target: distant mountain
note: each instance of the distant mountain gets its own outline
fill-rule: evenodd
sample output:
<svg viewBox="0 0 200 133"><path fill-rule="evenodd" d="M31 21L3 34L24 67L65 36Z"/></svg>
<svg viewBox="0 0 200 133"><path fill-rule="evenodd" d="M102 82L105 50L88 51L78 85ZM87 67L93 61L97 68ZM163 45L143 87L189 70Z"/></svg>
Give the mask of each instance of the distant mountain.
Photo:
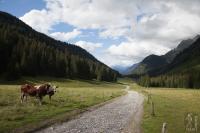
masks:
<svg viewBox="0 0 200 133"><path fill-rule="evenodd" d="M153 69L161 67L167 64L167 63L164 57L163 56L151 55L149 56L148 56L141 62L139 64L132 72L134 74L141 75L147 73L147 72L152 70Z"/></svg>
<svg viewBox="0 0 200 133"><path fill-rule="evenodd" d="M82 48L74 45L56 40L44 34L38 32L34 30L23 22L17 18L9 14L4 12L0 12L0 58L1 62L0 69L0 76L12 80L19 78L21 76L39 76L43 75L46 76L63 77L70 78L91 79L95 79L107 81L115 81L117 76L119 73L96 59L95 57L88 52Z"/></svg>
<svg viewBox="0 0 200 133"><path fill-rule="evenodd" d="M163 68L164 67L171 63L178 54L182 52L193 44L200 36L198 35L192 39L189 39L181 41L179 45L174 49L168 52L164 55L160 56L156 55L152 55L148 56L145 58L144 58L142 62L140 62L138 66L130 73L129 74L143 75L149 73L147 72L152 72L150 73L157 71L157 69Z"/></svg>
<svg viewBox="0 0 200 133"><path fill-rule="evenodd" d="M185 49L187 48L193 43L200 37L200 35L195 36L193 39L189 39L181 41L179 45L174 49L170 51L164 55L163 55L166 59L169 64L172 60L173 62L173 60L176 56L177 55Z"/></svg>
<svg viewBox="0 0 200 133"><path fill-rule="evenodd" d="M159 68L153 69L152 70L147 72L148 76L145 75L141 76L138 83L145 86L173 87L196 88L200 88L200 41L200 37L196 37L194 42L177 54L171 62L164 66Z"/></svg>
<svg viewBox="0 0 200 133"><path fill-rule="evenodd" d="M121 74L124 74L124 71L128 68L126 66L116 65L112 67L113 69L117 71Z"/></svg>
<svg viewBox="0 0 200 133"><path fill-rule="evenodd" d="M200 69L200 37L196 39L189 47L185 49L176 56L173 61L164 68L161 70L163 70L162 73L166 73L168 72L173 73L189 71L195 68L196 69L200 70L199 67Z"/></svg>
<svg viewBox="0 0 200 133"><path fill-rule="evenodd" d="M122 73L123 75L127 75L131 74L134 70L139 64L140 63L135 63L137 64L134 64L131 66L125 69Z"/></svg>
<svg viewBox="0 0 200 133"><path fill-rule="evenodd" d="M123 75L127 75L132 72L133 69L134 71L135 67L137 67L138 64L136 64L138 63L134 64L131 66L125 66L117 65L112 67L113 69L117 71L121 74Z"/></svg>

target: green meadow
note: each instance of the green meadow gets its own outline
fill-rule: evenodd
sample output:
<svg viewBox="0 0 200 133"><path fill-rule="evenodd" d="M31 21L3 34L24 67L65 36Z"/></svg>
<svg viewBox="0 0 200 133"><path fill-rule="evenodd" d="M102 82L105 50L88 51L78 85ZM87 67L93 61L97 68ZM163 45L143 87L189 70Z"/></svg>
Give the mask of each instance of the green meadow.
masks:
<svg viewBox="0 0 200 133"><path fill-rule="evenodd" d="M36 129L39 127L48 126L45 124L52 124L58 122L66 121L74 117L78 114L84 111L89 107L102 103L111 99L125 94L124 88L124 84L128 84L131 88L131 89L139 92L143 94L145 99L144 102L144 110L142 126L144 133L161 133L162 125L165 121L167 124L167 131L170 133L185 133L186 118L188 113L192 113L193 119L195 115L199 117L198 125L200 125L200 92L198 89L166 88L147 88L139 86L129 79L121 79L116 83L100 82L96 81L78 80L69 80L67 79L43 77L35 78L24 77L24 78L18 81L12 82L1 82L0 89L0 132L5 132L18 131L23 132L32 131L29 129ZM39 105L37 100L32 97L28 97L28 102L21 104L20 101L20 85L25 83L38 84L47 83L50 82L58 86L57 92L52 98L52 102L49 101L48 97L44 97L42 106ZM151 102L154 102L155 108L155 116L151 116ZM150 103L147 102L149 93L151 96ZM189 133L195 133L194 131Z"/></svg>
<svg viewBox="0 0 200 133"><path fill-rule="evenodd" d="M200 132L200 100L200 90L196 89L171 88L147 88L139 86L136 84L129 81L130 82L128 82L131 87L131 89L135 90L141 93L145 96L144 107L143 121L142 125L143 131L145 133L160 133L162 128L163 123L166 122L167 124L167 132L170 133L196 133ZM187 116L188 112L192 114L192 130L194 130L194 118L195 116L199 117L197 122L198 128L197 132L193 131L186 131L187 120ZM151 116L152 110L152 106L151 104L152 100L154 104L155 116ZM149 104L148 102L148 97L149 93L151 96Z"/></svg>
<svg viewBox="0 0 200 133"><path fill-rule="evenodd" d="M4 132L17 131L23 132L28 131L33 128L40 127L44 126L45 121L49 124L61 121L65 121L76 115L91 106L107 101L111 99L119 96L125 94L124 88L125 88L122 84L118 83L113 83L93 81L81 80L73 80L53 78L43 77L35 78L31 78L25 77L19 81L11 82L2 82L1 80L0 87L0 132ZM20 85L25 83L38 84L47 83L49 82L58 86L57 92L52 98L51 103L46 95L43 100L43 104L40 106L37 100L33 97L28 97L27 103L20 103Z"/></svg>

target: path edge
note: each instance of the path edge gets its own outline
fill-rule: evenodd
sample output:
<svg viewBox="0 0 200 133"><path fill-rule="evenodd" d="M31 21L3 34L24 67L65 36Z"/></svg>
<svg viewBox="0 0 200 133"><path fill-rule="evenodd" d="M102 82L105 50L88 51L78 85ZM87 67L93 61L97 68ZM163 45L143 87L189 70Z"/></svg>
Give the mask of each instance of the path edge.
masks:
<svg viewBox="0 0 200 133"><path fill-rule="evenodd" d="M28 124L24 126L17 128L14 129L10 132L13 133L31 133L42 130L43 129L47 128L54 125L61 124L65 122L67 122L74 119L81 117L83 113L90 112L99 108L105 105L115 101L127 95L127 93L128 92L124 91L125 93L120 96L118 96L114 98L108 100L97 104L83 109L78 109L64 113L58 115L52 118L47 119L37 123L38 124Z"/></svg>

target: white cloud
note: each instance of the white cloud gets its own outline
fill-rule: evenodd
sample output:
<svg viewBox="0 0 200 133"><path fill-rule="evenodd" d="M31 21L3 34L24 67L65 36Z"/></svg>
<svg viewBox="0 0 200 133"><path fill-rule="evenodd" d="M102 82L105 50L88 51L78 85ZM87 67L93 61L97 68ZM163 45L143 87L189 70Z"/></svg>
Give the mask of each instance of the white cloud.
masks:
<svg viewBox="0 0 200 133"><path fill-rule="evenodd" d="M118 37L126 35L129 31L129 29L127 28L112 28L105 30L99 33L99 36L103 38L108 38L108 37L116 39L118 39Z"/></svg>
<svg viewBox="0 0 200 133"><path fill-rule="evenodd" d="M51 17L51 16L48 11L44 9L42 10L36 10L34 9L32 10L24 15L25 16L20 17L20 19L26 23L31 26L36 30L40 32L47 33L49 33L47 32L52 29L50 28L55 24L57 20L55 21L54 21L55 19Z"/></svg>
<svg viewBox="0 0 200 133"><path fill-rule="evenodd" d="M200 27L198 26L200 21L200 15L190 13L190 12L181 8L174 3L166 3L161 5L164 6L163 11L162 9L157 13L156 13L152 16L148 16L148 14L142 17L140 21L138 22L136 26L135 35L137 35L137 38L144 39L142 40L146 39L148 42L148 39L153 39L157 41L165 41L172 44L172 47L174 47L174 43L170 43L175 41L177 42L183 39L194 36L200 32Z"/></svg>
<svg viewBox="0 0 200 133"><path fill-rule="evenodd" d="M200 7L199 9L200 1L198 0L170 0L166 1L150 0L143 1L139 0L45 0L46 4L45 8L41 10L32 10L20 18L22 20L37 30L47 34L52 30L52 26L60 22L74 26L74 28L79 30L68 33L59 32L53 33L50 35L61 40L67 40L73 38L82 33L79 32L83 29L97 29L99 37L104 38L111 38L118 39L120 36L128 39L120 44L112 44L106 51L106 55L101 55L100 59L106 63L112 65L117 63L127 65L127 64L140 61L144 57L150 54L163 54L170 49L176 47L181 40L194 36L200 32ZM93 45L87 42L79 41L81 42L77 42L78 45L87 49L90 51L94 51L96 45ZM102 44L98 44L97 47L101 47Z"/></svg>
<svg viewBox="0 0 200 133"><path fill-rule="evenodd" d="M71 32L54 32L50 34L50 36L56 39L63 41L69 41L71 39L75 38L82 33L80 32L82 31L80 31L76 29L75 29Z"/></svg>
<svg viewBox="0 0 200 133"><path fill-rule="evenodd" d="M78 46L79 46L85 49L90 52L94 52L97 48L101 48L102 46L102 44L100 43L95 43L83 41L79 41L74 44Z"/></svg>
<svg viewBox="0 0 200 133"><path fill-rule="evenodd" d="M64 22L64 23L72 25L80 29L99 29L103 30L103 32L107 31L107 34L110 33L109 35L113 35L113 32L109 32L117 27L118 30L122 29L123 30L119 32L124 32L124 27L126 27L130 26L131 21L130 12L133 17L135 13L134 11L136 7L134 6L135 2L130 0L120 1L122 0L100 0L102 1L96 0L91 1L89 0L45 0L46 2L46 8L41 10L32 10L20 18L22 20L37 30L46 33L50 30L52 26L59 22ZM124 35L121 33L116 36L122 35Z"/></svg>
<svg viewBox="0 0 200 133"><path fill-rule="evenodd" d="M106 53L102 54L104 55L98 56L97 57L98 59L106 64L111 67L116 66L128 66L132 65L134 60L132 59L134 58L131 58L123 56L113 55Z"/></svg>
<svg viewBox="0 0 200 133"><path fill-rule="evenodd" d="M142 60L145 57L151 54L159 54L157 55L164 54L172 48L176 47L181 40L189 38L194 36L200 33L200 25L199 27L200 19L200 14L191 13L191 10L187 10L177 5L174 1L167 3L158 3L159 10L155 10L154 13L150 12L148 13L144 13L142 16L134 26L132 31L128 37L128 41L118 44L110 46L107 51L108 53L113 59L111 63L105 60L108 63L112 66L119 64L127 65L130 60L135 63ZM126 57L123 63L117 59L113 58L118 56Z"/></svg>
<svg viewBox="0 0 200 133"><path fill-rule="evenodd" d="M63 22L69 24L78 28L79 29L99 29L99 35L102 37L108 37L129 36L131 34L137 37L145 38L149 36L152 38L161 38L166 39L169 35L172 40L179 39L184 37L188 37L189 34L199 32L199 25L197 28L197 24L199 24L200 10L199 6L200 2L199 0L194 0L194 2L189 2L186 0L178 0L160 1L154 0L150 1L128 0L100 0L46 0L46 8L41 10L32 10L21 17L22 20L36 29L43 32L47 33L47 31L51 30L51 27L59 22ZM136 19L139 14L145 14L138 23ZM183 33L179 35L174 36L175 32Z"/></svg>
<svg viewBox="0 0 200 133"><path fill-rule="evenodd" d="M154 41L150 42L152 41L147 42L145 41L132 40L130 40L126 42L122 42L121 44L117 45L112 45L108 48L106 52L110 57L111 58L113 58L112 62L108 61L110 60L106 60L104 61L110 65L110 66L114 66L119 64L124 66L128 66L132 64L133 62L137 63L138 62L142 59L150 54L154 54L161 55L166 52L169 51L169 48L163 46L155 43ZM116 57L118 58L115 58ZM120 59L122 60L119 60Z"/></svg>

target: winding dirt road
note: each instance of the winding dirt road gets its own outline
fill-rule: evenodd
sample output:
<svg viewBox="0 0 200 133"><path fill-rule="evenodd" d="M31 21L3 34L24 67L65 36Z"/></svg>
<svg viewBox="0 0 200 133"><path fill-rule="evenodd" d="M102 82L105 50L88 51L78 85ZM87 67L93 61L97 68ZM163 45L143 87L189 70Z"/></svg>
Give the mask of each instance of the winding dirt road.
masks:
<svg viewBox="0 0 200 133"><path fill-rule="evenodd" d="M41 130L36 133L139 133L141 132L140 123L142 118L143 108L143 96L137 92L129 90L129 86L126 86L126 90L128 93L124 96L121 97L117 99L112 102L98 108L92 111L88 111L84 113L79 117L73 120L66 122L65 122L60 125L54 125L50 127Z"/></svg>

